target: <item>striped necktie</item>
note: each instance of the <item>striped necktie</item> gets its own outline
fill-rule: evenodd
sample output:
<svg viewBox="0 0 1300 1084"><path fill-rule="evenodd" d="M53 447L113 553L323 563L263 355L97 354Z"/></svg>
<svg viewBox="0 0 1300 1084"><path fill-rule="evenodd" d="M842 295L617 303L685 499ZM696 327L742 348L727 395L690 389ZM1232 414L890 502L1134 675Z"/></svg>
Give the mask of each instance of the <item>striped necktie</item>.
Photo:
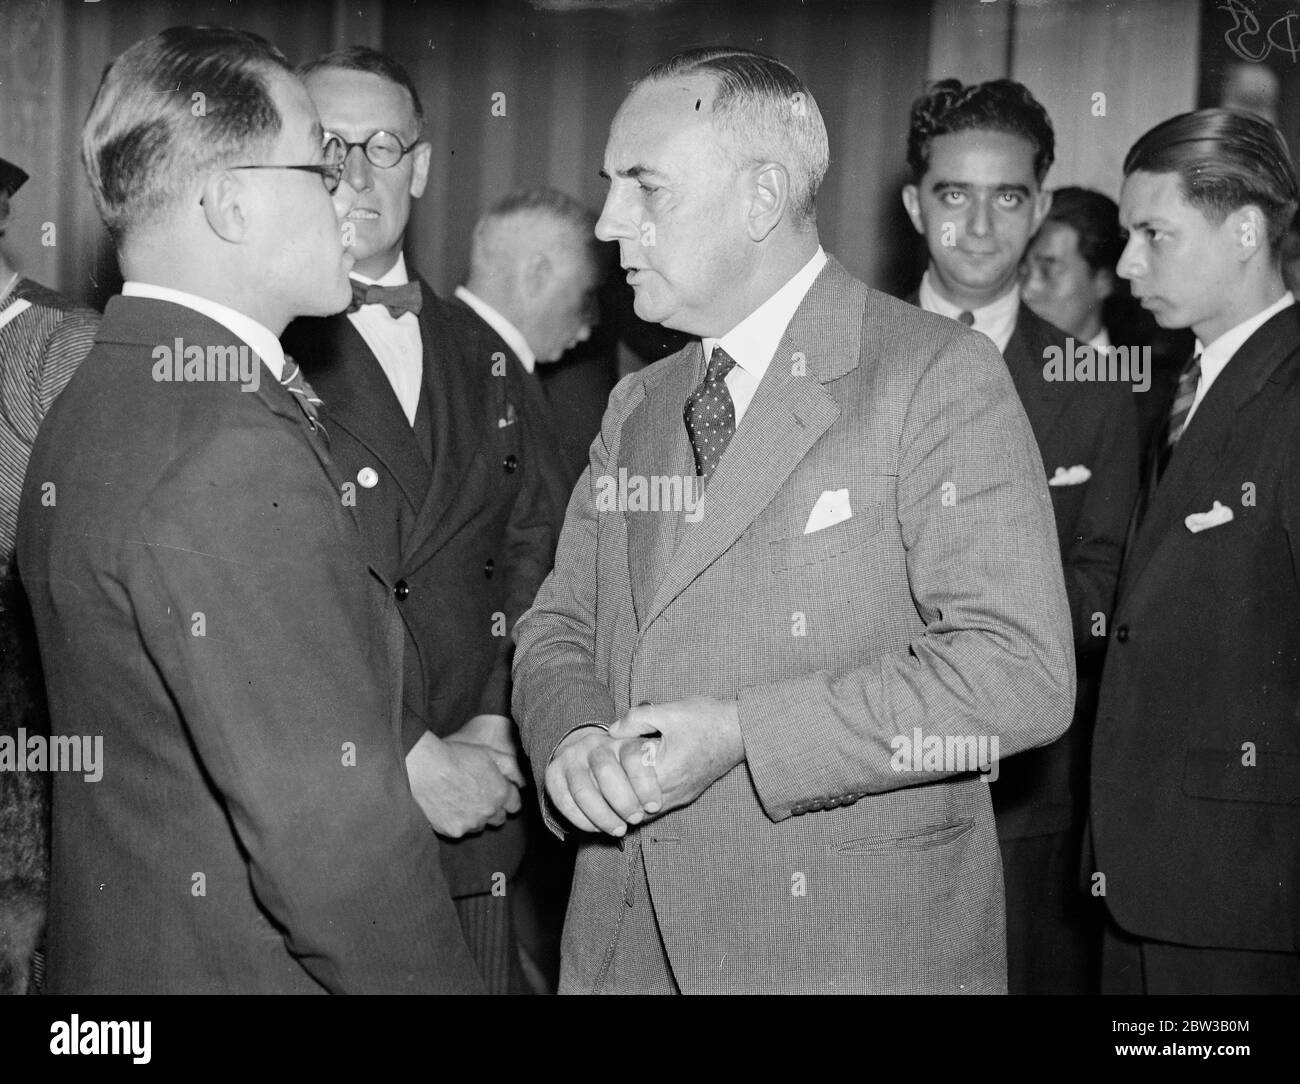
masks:
<svg viewBox="0 0 1300 1084"><path fill-rule="evenodd" d="M737 363L721 347L714 347L703 382L692 392L685 405L684 420L694 454L697 474L701 479L701 486L706 484L735 432L735 417L734 404L724 378Z"/></svg>
<svg viewBox="0 0 1300 1084"><path fill-rule="evenodd" d="M1158 461L1157 476L1163 475L1174 449L1182 435L1195 400L1200 378L1200 356L1198 353L1180 376L1176 393L1171 409L1165 439Z"/></svg>
<svg viewBox="0 0 1300 1084"><path fill-rule="evenodd" d="M317 431L328 441L328 434L319 419L318 407L323 406L323 402L315 393L303 377L299 366L287 353L284 358L283 374L280 383L289 390L306 417L312 430Z"/></svg>

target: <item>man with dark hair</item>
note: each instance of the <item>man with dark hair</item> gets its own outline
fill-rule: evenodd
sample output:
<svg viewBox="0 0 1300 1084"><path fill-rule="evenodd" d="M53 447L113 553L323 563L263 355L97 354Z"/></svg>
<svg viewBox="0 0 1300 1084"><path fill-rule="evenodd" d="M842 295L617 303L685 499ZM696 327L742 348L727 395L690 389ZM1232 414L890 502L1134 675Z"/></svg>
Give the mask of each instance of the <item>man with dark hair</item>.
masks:
<svg viewBox="0 0 1300 1084"><path fill-rule="evenodd" d="M814 200L830 155L822 116L808 88L781 62L740 48L690 49L653 68L634 87L614 118L603 165L611 185L595 233L618 243L639 316L700 336L683 350L619 383L569 508L554 571L517 627L515 706L551 828L583 832L565 931L560 992L1003 992L1006 984L1000 863L988 790L980 775L1006 754L1055 739L1068 723L1074 676L1066 600L1040 463L1005 369L987 339L865 288L821 249Z"/></svg>
<svg viewBox="0 0 1300 1084"><path fill-rule="evenodd" d="M913 104L907 149L914 180L903 189L903 203L915 228L926 240L930 262L913 301L985 333L1000 349L1034 433L1050 491L1078 655L1078 694L1073 726L1064 739L1011 761L992 788L1006 883L1009 987L1012 993L1085 992L1095 989L1099 934L1092 902L1079 891L1076 872L1085 816L1087 752L1099 659L1103 651L1128 521L1137 488L1137 442L1132 387L1094 364L1078 379L1073 362L1079 351L1092 352L1020 304L1017 273L1026 248L1048 213L1052 198L1041 187L1054 155L1054 135L1047 113L1023 85L1004 79L967 87L956 80L943 80Z"/></svg>
<svg viewBox="0 0 1300 1084"><path fill-rule="evenodd" d="M1022 268L1021 299L1037 315L1076 339L1101 351L1112 345L1103 318L1104 303L1114 293L1117 281L1114 269L1124 245L1119 232L1117 204L1101 193L1077 187L1063 187L1050 193L1050 207L1025 256Z"/></svg>
<svg viewBox="0 0 1300 1084"><path fill-rule="evenodd" d="M168 30L133 45L106 70L85 123L81 152L98 208L116 239L125 285L108 306L95 346L46 418L33 451L19 515L19 567L35 613L50 702L54 783L48 990L59 993L475 991L481 988L447 892L436 843L409 791L398 741L401 633L382 571L366 565L357 520L312 392L276 337L296 314L325 314L347 305L349 265L339 226L357 194L327 155L316 110L279 51L248 31L188 27Z"/></svg>
<svg viewBox="0 0 1300 1084"><path fill-rule="evenodd" d="M1117 270L1163 328L1191 328L1197 347L1182 377L1141 501L1119 591L1114 634L1102 681L1093 756L1091 830L1095 859L1094 884L1110 915L1104 941L1103 990L1116 993L1300 993L1300 846L1300 727L1300 582L1295 559L1300 535L1300 317L1280 272L1280 242L1300 202L1294 170L1284 139L1270 123L1249 114L1208 109L1173 117L1141 136L1125 158L1119 218L1129 237Z"/></svg>
<svg viewBox="0 0 1300 1084"><path fill-rule="evenodd" d="M1164 428L1177 379L1192 348L1192 336L1184 330L1161 330L1149 313L1139 308L1114 270L1124 247L1116 203L1101 193L1077 187L1066 187L1052 191L1050 208L1022 263L1021 300L1040 318L1100 352L1123 346L1146 367L1147 380L1133 387L1139 446L1139 478L1145 475L1147 447L1156 428Z"/></svg>
<svg viewBox="0 0 1300 1084"><path fill-rule="evenodd" d="M305 67L304 81L329 137L343 146L344 180L358 195L344 225L355 260L351 282L353 304L345 314L296 321L283 339L325 401L326 423L358 513L369 559L389 577L405 631L404 705L401 738L412 792L441 843L444 868L470 946L490 992L526 990L513 931L511 881L521 862L525 842L518 788L525 784L509 710L510 626L530 603L548 569L562 511L546 494L537 413L528 406L520 367L476 348L478 317L437 297L422 279L410 277L403 249L412 205L427 186L431 146L421 139L422 108L410 78L395 60L360 45L320 57Z"/></svg>

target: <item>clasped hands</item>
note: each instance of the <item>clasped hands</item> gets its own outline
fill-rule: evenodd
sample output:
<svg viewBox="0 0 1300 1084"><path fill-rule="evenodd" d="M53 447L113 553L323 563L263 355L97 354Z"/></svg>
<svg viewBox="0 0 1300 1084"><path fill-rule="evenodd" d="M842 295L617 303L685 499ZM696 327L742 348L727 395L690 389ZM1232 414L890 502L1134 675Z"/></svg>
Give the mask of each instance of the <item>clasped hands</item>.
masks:
<svg viewBox="0 0 1300 1084"><path fill-rule="evenodd" d="M507 816L521 810L520 790L525 784L511 720L505 716L485 714L473 717L459 729L442 740L427 730L405 758L412 795L436 833L450 838L458 838L505 822Z"/></svg>
<svg viewBox="0 0 1300 1084"><path fill-rule="evenodd" d="M637 706L608 728L587 725L570 732L556 748L545 774L547 793L561 814L577 829L622 837L631 826L693 802L708 786L745 759L737 701L698 696L667 703Z"/></svg>

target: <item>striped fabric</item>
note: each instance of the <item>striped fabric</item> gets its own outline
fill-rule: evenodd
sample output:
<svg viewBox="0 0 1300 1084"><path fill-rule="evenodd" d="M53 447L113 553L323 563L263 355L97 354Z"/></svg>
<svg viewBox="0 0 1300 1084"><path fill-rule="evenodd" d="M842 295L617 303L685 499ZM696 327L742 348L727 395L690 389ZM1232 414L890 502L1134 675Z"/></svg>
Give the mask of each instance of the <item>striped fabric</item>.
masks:
<svg viewBox="0 0 1300 1084"><path fill-rule="evenodd" d="M27 279L20 279L8 300L7 307L26 301L27 307L0 327L0 560L14 549L18 507L26 468L39 427L48 410L91 348L100 318L97 312L76 306L67 299Z"/></svg>

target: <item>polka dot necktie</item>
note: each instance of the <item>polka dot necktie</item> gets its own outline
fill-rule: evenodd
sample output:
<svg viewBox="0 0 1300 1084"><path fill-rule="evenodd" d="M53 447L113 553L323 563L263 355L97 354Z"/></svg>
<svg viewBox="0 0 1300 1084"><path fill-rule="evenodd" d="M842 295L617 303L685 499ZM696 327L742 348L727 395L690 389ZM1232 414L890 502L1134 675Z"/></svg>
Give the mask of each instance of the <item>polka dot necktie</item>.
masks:
<svg viewBox="0 0 1300 1084"><path fill-rule="evenodd" d="M694 453L697 474L706 484L735 432L735 417L734 404L724 378L737 363L722 348L715 346L710 359L704 379L687 400L684 413L684 420Z"/></svg>

